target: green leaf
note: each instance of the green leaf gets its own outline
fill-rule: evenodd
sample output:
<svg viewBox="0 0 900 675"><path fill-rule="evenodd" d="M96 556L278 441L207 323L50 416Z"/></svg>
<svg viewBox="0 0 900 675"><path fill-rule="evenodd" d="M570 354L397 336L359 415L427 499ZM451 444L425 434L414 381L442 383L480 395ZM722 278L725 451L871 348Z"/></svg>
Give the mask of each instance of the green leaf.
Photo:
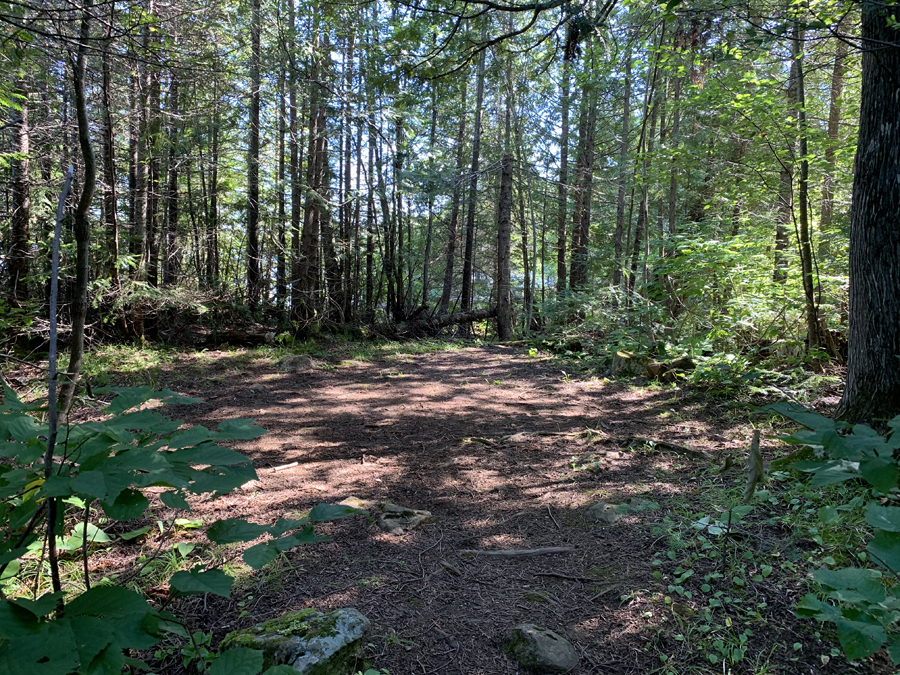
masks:
<svg viewBox="0 0 900 675"><path fill-rule="evenodd" d="M881 506L874 502L869 502L866 509L865 518L868 524L876 528L893 532L900 532L900 507Z"/></svg>
<svg viewBox="0 0 900 675"><path fill-rule="evenodd" d="M766 406L762 409L772 411L793 420L806 427L818 431L826 431L835 429L835 422L832 420L819 414L809 412L800 406L794 404L782 402Z"/></svg>
<svg viewBox="0 0 900 675"><path fill-rule="evenodd" d="M170 588L175 590L178 595L184 595L206 593L211 593L225 597L229 597L234 579L220 570L216 569L205 571L198 565L189 572L181 571L173 575L170 580Z"/></svg>
<svg viewBox="0 0 900 675"><path fill-rule="evenodd" d="M40 626L34 614L30 611L7 600L2 600L0 603L0 638L7 639L14 639L37 632Z"/></svg>
<svg viewBox="0 0 900 675"><path fill-rule="evenodd" d="M189 511L190 507L183 493L179 491L168 491L160 494L159 497L163 504L171 508L187 510Z"/></svg>
<svg viewBox="0 0 900 675"><path fill-rule="evenodd" d="M181 395L168 389L157 391L148 386L140 387L110 387L98 389L96 393L103 393L112 392L117 394L106 411L112 414L123 413L150 400L159 400L166 403L175 404L185 404L202 402L202 400Z"/></svg>
<svg viewBox="0 0 900 675"><path fill-rule="evenodd" d="M92 523L87 523L86 531L88 543L108 543L112 540L107 533ZM79 522L72 530L71 536L83 541L85 534L85 523Z"/></svg>
<svg viewBox="0 0 900 675"><path fill-rule="evenodd" d="M255 524L242 519L227 519L217 521L210 526L207 531L207 537L216 544L226 544L240 542L246 542L254 540L269 530L266 526Z"/></svg>
<svg viewBox="0 0 900 675"><path fill-rule="evenodd" d="M839 517L838 511L832 506L826 506L818 509L818 517L819 521L825 524L830 524L836 522Z"/></svg>
<svg viewBox="0 0 900 675"><path fill-rule="evenodd" d="M840 643L848 660L856 660L866 658L878 651L887 639L885 632L881 625L873 621L872 623L857 621L853 621L841 618L835 622Z"/></svg>
<svg viewBox="0 0 900 675"><path fill-rule="evenodd" d="M74 620L66 618L62 620L68 622L74 636L80 662L84 664L89 664L114 641L115 635L109 621L95 617L81 616Z"/></svg>
<svg viewBox="0 0 900 675"><path fill-rule="evenodd" d="M256 425L254 420L237 418L224 421L219 424L217 428L220 434L218 440L251 440L257 438L266 433L264 429Z"/></svg>
<svg viewBox="0 0 900 675"><path fill-rule="evenodd" d="M900 665L900 639L891 643L888 647L887 651L892 661L893 665Z"/></svg>
<svg viewBox="0 0 900 675"><path fill-rule="evenodd" d="M247 457L233 450L207 442L198 446L176 450L169 455L170 461L213 466L229 466L251 462Z"/></svg>
<svg viewBox="0 0 900 675"><path fill-rule="evenodd" d="M245 647L230 649L217 656L208 670L208 675L257 675L262 670L264 660L263 651L250 649Z"/></svg>
<svg viewBox="0 0 900 675"><path fill-rule="evenodd" d="M149 505L148 499L139 491L131 488L128 488L119 493L114 502L111 504L105 501L101 502L104 512L111 518L115 520L129 520L141 517Z"/></svg>
<svg viewBox="0 0 900 675"><path fill-rule="evenodd" d="M879 457L860 461L860 473L865 480L882 493L888 493L893 488L898 487L898 466L896 461L891 457Z"/></svg>
<svg viewBox="0 0 900 675"><path fill-rule="evenodd" d="M247 565L256 570L261 569L277 557L279 553L278 548L271 542L263 542L247 549L242 556Z"/></svg>
<svg viewBox="0 0 900 675"><path fill-rule="evenodd" d="M121 675L124 666L128 660L125 658L121 648L117 645L110 645L94 658L86 669L84 669L85 675ZM147 671L150 667L135 659L131 659L138 664L142 664Z"/></svg>
<svg viewBox="0 0 900 675"><path fill-rule="evenodd" d="M263 675L296 675L296 670L289 666L281 664L283 665L274 666L264 671ZM376 671L375 671L376 675L382 675Z"/></svg>
<svg viewBox="0 0 900 675"><path fill-rule="evenodd" d="M867 550L875 559L879 563L895 573L900 573L900 533L891 532L883 530L878 530L867 546Z"/></svg>
<svg viewBox="0 0 900 675"><path fill-rule="evenodd" d="M204 426L198 425L185 430L179 431L172 435L168 442L168 447L172 450L196 446L203 442L213 440L213 435L211 431Z"/></svg>
<svg viewBox="0 0 900 675"><path fill-rule="evenodd" d="M67 622L55 621L44 624L41 633L23 636L3 642L0 646L0 672L7 672L16 675L60 675L77 671L79 667L75 638Z"/></svg>
<svg viewBox="0 0 900 675"><path fill-rule="evenodd" d="M365 511L348 506L338 505L323 504L316 505L309 513L308 518L311 522L326 522L336 520L350 515L357 514L369 515Z"/></svg>
<svg viewBox="0 0 900 675"><path fill-rule="evenodd" d="M121 540L129 541L141 537L152 529L152 526L149 525L118 535Z"/></svg>
<svg viewBox="0 0 900 675"><path fill-rule="evenodd" d="M145 615L153 611L142 596L130 590L116 586L95 586L82 594L66 605L66 615L71 617L80 615L105 617L109 619L118 619L133 614Z"/></svg>
<svg viewBox="0 0 900 675"><path fill-rule="evenodd" d="M63 597L63 593L48 593L43 595L36 601L30 600L26 598L19 598L11 601L16 605L31 612L34 616L38 618L46 616L53 612L56 608L61 597Z"/></svg>
<svg viewBox="0 0 900 675"><path fill-rule="evenodd" d="M131 481L127 474L108 474L98 470L84 471L71 480L72 489L78 493L106 501L114 501L122 491L127 488Z"/></svg>

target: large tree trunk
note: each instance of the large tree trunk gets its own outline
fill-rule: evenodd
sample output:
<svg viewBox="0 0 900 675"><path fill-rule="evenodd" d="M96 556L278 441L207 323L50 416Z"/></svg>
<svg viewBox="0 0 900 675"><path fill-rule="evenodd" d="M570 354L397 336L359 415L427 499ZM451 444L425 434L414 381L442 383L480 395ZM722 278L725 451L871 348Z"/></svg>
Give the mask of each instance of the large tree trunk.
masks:
<svg viewBox="0 0 900 675"><path fill-rule="evenodd" d="M849 295L850 302L848 371L844 393L837 413L850 422L881 422L900 413L900 253L900 133L900 117L897 113L897 102L900 95L900 34L888 21L890 10L882 4L868 0L862 4L862 77L858 145L853 191L850 243Z"/></svg>

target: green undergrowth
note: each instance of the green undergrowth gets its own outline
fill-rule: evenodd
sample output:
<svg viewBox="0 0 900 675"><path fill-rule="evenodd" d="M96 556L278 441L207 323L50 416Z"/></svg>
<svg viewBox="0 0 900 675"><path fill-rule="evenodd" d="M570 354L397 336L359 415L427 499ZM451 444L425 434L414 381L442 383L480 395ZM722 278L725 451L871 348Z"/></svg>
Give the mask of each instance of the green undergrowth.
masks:
<svg viewBox="0 0 900 675"><path fill-rule="evenodd" d="M829 672L857 673L870 672L866 659L886 644L889 657L897 664L895 623L900 619L900 589L895 585L900 566L900 507L892 506L900 496L897 487L898 468L892 450L900 441L880 436L867 427L846 428L821 416L781 404L770 408L810 427L783 438L800 449L785 462L776 462L747 505L741 505L746 475L736 468L722 474L717 466L705 469L690 477L692 487L672 497L664 516L652 526L658 545L651 562L654 582L653 608L644 614L654 631L646 646L659 656L659 674L742 672L780 673L793 661L801 669L829 667Z"/></svg>

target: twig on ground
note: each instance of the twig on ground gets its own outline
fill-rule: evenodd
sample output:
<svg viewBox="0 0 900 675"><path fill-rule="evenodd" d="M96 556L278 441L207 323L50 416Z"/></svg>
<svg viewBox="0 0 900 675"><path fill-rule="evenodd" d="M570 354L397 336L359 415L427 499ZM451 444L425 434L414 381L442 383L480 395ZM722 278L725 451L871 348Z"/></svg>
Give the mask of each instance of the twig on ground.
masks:
<svg viewBox="0 0 900 675"><path fill-rule="evenodd" d="M562 529L560 525L555 518L552 513L551 507L549 504L547 507L548 513L551 519L556 526L558 530Z"/></svg>
<svg viewBox="0 0 900 675"><path fill-rule="evenodd" d="M459 556L474 555L480 555L504 557L525 556L568 553L572 552L574 549L567 547L545 547L547 548L514 550L479 550L465 549L458 552Z"/></svg>

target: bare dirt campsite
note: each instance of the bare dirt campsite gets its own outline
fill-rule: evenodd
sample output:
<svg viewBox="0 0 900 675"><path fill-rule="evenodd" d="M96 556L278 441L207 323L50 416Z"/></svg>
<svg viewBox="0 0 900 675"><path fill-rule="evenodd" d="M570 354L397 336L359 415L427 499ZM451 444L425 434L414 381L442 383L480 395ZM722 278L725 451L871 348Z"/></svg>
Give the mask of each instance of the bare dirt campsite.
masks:
<svg viewBox="0 0 900 675"><path fill-rule="evenodd" d="M573 370L571 362L510 346L459 344L438 349L388 346L359 358L336 349L307 357L291 372L282 371L271 349L172 354L157 372L158 384L205 401L200 404L167 408L168 415L210 428L229 418L252 418L268 432L259 439L231 444L251 459L259 478L219 500L193 500L191 518L206 522L238 516L262 524L303 513L318 503L352 503L377 515L380 502L428 512L432 516L414 528L385 531L370 517L354 516L317 528L333 541L289 550L258 572L240 566L240 545L214 551L239 578L229 599L200 595L180 601L178 609L193 628L208 633L213 648L226 633L281 616L286 610L356 608L372 622L359 670L380 669L395 674L491 674L523 672L502 647L510 627L530 623L553 631L574 645L578 659L571 673L886 673L886 658L848 664L825 629L794 617L793 607L807 590L802 568L827 553L800 524L816 520L801 514L810 504L791 498L790 483L771 478L755 499L765 503L722 538L702 529L740 501L752 426L762 427L762 452L767 461L786 453L769 416L686 387L653 384L644 379L614 381ZM183 568L210 555L196 523L111 549L91 562L110 574L133 565L138 556L172 549L178 542L198 544L181 562ZM186 673L178 644L155 651L154 672ZM150 517L162 521L177 515L159 504ZM164 585L149 593L165 597Z"/></svg>

